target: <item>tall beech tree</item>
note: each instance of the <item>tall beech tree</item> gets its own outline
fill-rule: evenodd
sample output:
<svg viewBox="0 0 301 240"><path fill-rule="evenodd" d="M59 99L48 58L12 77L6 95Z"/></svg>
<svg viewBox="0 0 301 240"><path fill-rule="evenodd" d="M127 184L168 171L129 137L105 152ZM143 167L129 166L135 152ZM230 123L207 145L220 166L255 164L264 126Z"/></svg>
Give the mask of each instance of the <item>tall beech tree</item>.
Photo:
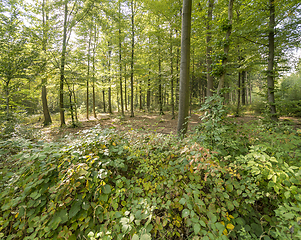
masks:
<svg viewBox="0 0 301 240"><path fill-rule="evenodd" d="M191 31L191 18L192 4L192 0L183 0L182 26L181 41L181 55L180 78L180 85L179 106L178 123L177 127L177 131L179 135L185 135L187 131L188 124L189 100L189 80L190 58L190 45L191 39L190 41Z"/></svg>

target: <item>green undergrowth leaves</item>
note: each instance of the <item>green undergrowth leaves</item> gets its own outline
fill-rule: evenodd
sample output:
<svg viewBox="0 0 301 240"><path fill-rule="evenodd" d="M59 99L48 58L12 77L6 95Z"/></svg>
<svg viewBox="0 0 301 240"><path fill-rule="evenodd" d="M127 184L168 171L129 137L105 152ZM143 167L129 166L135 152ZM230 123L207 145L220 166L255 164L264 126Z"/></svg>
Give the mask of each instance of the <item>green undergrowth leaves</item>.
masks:
<svg viewBox="0 0 301 240"><path fill-rule="evenodd" d="M215 149L197 140L197 135L180 140L175 136L160 134L141 134L135 130L124 133L97 127L83 131L74 136L67 136L59 143L33 143L29 142L15 152L8 155L6 161L12 163L3 166L0 173L0 239L7 239L184 239L300 239L301 195L300 191L301 173L300 166L292 164L291 154L284 155L272 145L256 144L258 140L251 134L244 133L245 142L235 147L235 138L231 144L231 148L227 148L226 135L220 134L219 139L215 139ZM243 132L243 128L232 128ZM297 140L292 137L293 141L297 144Z"/></svg>

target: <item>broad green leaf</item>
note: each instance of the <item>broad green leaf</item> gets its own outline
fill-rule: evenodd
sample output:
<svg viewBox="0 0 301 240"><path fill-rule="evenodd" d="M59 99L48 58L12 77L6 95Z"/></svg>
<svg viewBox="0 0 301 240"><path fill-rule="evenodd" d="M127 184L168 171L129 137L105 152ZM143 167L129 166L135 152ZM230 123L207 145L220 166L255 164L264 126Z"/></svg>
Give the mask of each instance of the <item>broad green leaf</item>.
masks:
<svg viewBox="0 0 301 240"><path fill-rule="evenodd" d="M193 225L193 229L195 234L197 235L201 229L201 228L200 224L197 223Z"/></svg>
<svg viewBox="0 0 301 240"><path fill-rule="evenodd" d="M81 201L75 200L77 201L73 201L75 202L73 203L69 212L69 217L70 219L74 217L81 209L82 203Z"/></svg>
<svg viewBox="0 0 301 240"><path fill-rule="evenodd" d="M136 234L134 234L132 238L132 240L139 240L139 236Z"/></svg>
<svg viewBox="0 0 301 240"><path fill-rule="evenodd" d="M140 240L151 240L151 238L150 234L143 234L140 238Z"/></svg>
<svg viewBox="0 0 301 240"><path fill-rule="evenodd" d="M184 218L188 216L190 212L188 209L184 209L182 212L182 218Z"/></svg>

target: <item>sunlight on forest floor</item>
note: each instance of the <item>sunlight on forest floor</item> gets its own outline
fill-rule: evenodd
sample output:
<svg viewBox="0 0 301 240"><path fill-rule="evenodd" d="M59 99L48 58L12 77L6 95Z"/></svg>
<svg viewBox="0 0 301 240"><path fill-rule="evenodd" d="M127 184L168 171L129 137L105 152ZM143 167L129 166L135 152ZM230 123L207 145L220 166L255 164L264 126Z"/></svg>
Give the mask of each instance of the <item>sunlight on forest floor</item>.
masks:
<svg viewBox="0 0 301 240"><path fill-rule="evenodd" d="M86 119L85 115L79 115L79 127L75 128L70 127L71 125L71 120L67 119L67 126L63 128L60 128L59 118L55 117L54 116L52 125L45 127L42 126L41 121L33 123L31 123L35 128L41 130L42 139L49 142L54 141L69 134L74 134L79 131L91 128L99 124L104 128L110 128L122 131L138 130L142 133L147 132L153 132L165 134L175 134L177 127L177 116L173 120L171 113L166 112L165 115L160 116L156 113L152 113L136 112L134 117L130 117L130 114L126 112L126 115L123 117L117 113L112 114L104 113L97 114L97 119L93 116L89 116L89 120ZM228 115L229 118L235 118L238 124L249 122L258 119L259 117L251 114L247 114L240 117L235 117L232 115ZM193 131L196 126L201 123L200 113L193 113L189 120L189 131ZM290 117L279 117L280 121L289 121L298 128L301 128L301 119Z"/></svg>

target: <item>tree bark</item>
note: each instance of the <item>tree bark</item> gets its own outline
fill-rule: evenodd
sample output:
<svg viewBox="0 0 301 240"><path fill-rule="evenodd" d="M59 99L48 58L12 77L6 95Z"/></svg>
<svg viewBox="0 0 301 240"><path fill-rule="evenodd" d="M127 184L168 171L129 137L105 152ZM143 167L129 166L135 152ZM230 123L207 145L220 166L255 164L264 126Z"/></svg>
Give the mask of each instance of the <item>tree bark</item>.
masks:
<svg viewBox="0 0 301 240"><path fill-rule="evenodd" d="M6 115L7 115L6 117L7 121L8 121L10 117L9 106L10 99L9 98L9 82L12 80L8 79L5 83L6 83L5 89L6 97Z"/></svg>
<svg viewBox="0 0 301 240"><path fill-rule="evenodd" d="M275 103L274 92L275 91L274 84L274 62L275 42L275 4L274 0L269 0L270 19L269 20L269 38L268 36L269 42L269 47L268 64L267 75L268 99L268 103L270 108L271 120L276 121L278 120Z"/></svg>
<svg viewBox="0 0 301 240"><path fill-rule="evenodd" d="M159 82L158 91L159 109L159 115L164 115L163 109L162 92L162 82L161 65L161 55L160 38L158 34L158 43L159 47L158 58L158 67L159 75L158 73L159 77L158 75Z"/></svg>
<svg viewBox="0 0 301 240"><path fill-rule="evenodd" d="M64 111L64 91L65 71L65 61L66 57L67 37L67 25L68 7L68 3L66 0L64 3L64 19L63 38L62 49L61 58L60 77L60 83L59 96L60 116L60 122L61 122L60 126L63 127L65 124L66 126Z"/></svg>
<svg viewBox="0 0 301 240"><path fill-rule="evenodd" d="M127 111L128 110L127 105L128 105L127 100L128 96L127 98L127 75L126 62L125 65L125 75L124 73L125 77L124 75L125 80L125 84L124 87L125 85L124 90L124 101L125 99L124 103L125 109Z"/></svg>
<svg viewBox="0 0 301 240"><path fill-rule="evenodd" d="M44 119L44 123L43 121L44 126L46 126L52 123L51 117L49 111L47 99L47 90L46 86L47 82L47 75L46 76L42 78L42 97L41 95L42 101L43 111ZM47 50L47 35L48 31L47 27L48 23L48 17L47 13L45 9L47 3L46 0L43 0L42 6L43 28L43 45L42 47L45 54L46 56ZM43 59L43 66L42 70L44 74L45 74L46 71L47 61L46 59Z"/></svg>
<svg viewBox="0 0 301 240"><path fill-rule="evenodd" d="M245 105L246 103L246 87L245 83L246 71L242 71L241 76L241 89L242 105Z"/></svg>
<svg viewBox="0 0 301 240"><path fill-rule="evenodd" d="M121 35L121 3L119 0L119 67L120 87L120 95L121 109L121 113L123 117L124 115L124 110L123 95L122 78L122 52Z"/></svg>
<svg viewBox="0 0 301 240"><path fill-rule="evenodd" d="M96 105L95 82L95 56L96 52L97 38L97 29L95 26L94 40L93 53L93 57L92 62L93 60L92 68L93 72L92 81L92 101L93 107L92 105L93 111L94 118L97 118L96 111Z"/></svg>
<svg viewBox="0 0 301 240"><path fill-rule="evenodd" d="M240 71L238 77L238 81L237 88L238 86L237 95L237 105L236 114L237 118L239 116L240 102L240 97L241 99L240 94L241 96L240 92L241 84L240 85L241 81L241 73Z"/></svg>
<svg viewBox="0 0 301 240"><path fill-rule="evenodd" d="M213 14L214 0L208 0L208 9L207 22L206 31L207 29L206 36L206 46L207 44L206 50L207 76L207 83L206 96L209 97L213 95L213 76L211 75L212 67L212 60L211 55L212 51L211 42L212 37L211 28Z"/></svg>
<svg viewBox="0 0 301 240"><path fill-rule="evenodd" d="M130 117L134 117L134 83L133 85L134 79L134 51L135 41L134 36L135 38L134 25L134 0L132 0L131 3L131 23L132 37L131 54L131 113Z"/></svg>
<svg viewBox="0 0 301 240"><path fill-rule="evenodd" d="M108 113L112 114L112 104L111 87L111 48L110 50L111 46L109 41L108 43L109 50L108 53L108 67L109 75L108 79L109 83L108 96Z"/></svg>
<svg viewBox="0 0 301 240"><path fill-rule="evenodd" d="M172 115L172 119L175 119L175 113L174 109L175 111L174 104L174 77L173 60L173 43L172 32L173 34L172 30L172 26L170 26L170 44L171 42L170 49L170 53L171 75L171 105Z"/></svg>
<svg viewBox="0 0 301 240"><path fill-rule="evenodd" d="M105 92L103 89L102 93L103 97L103 105L104 113L106 113L106 109L105 96Z"/></svg>
<svg viewBox="0 0 301 240"><path fill-rule="evenodd" d="M177 129L178 135L183 136L186 134L188 125L188 118L187 120L189 108L189 79L190 57L190 46L191 24L191 18L192 0L183 0L182 28L181 43L181 55L180 78L180 88L179 105L179 109L178 124Z"/></svg>
<svg viewBox="0 0 301 240"><path fill-rule="evenodd" d="M234 0L229 0L228 11L228 26L226 34L226 39L224 45L224 55L225 55L222 61L223 71L221 76L220 77L219 83L217 91L217 94L220 94L222 88L224 88L225 79L226 71L226 65L228 61L228 56L230 45L230 37L232 30L233 9L233 4Z"/></svg>
<svg viewBox="0 0 301 240"><path fill-rule="evenodd" d="M90 56L91 40L91 29L89 32L88 52L88 54L87 58L88 62L87 71L86 90L86 117L88 121L89 119L89 86L90 70Z"/></svg>

